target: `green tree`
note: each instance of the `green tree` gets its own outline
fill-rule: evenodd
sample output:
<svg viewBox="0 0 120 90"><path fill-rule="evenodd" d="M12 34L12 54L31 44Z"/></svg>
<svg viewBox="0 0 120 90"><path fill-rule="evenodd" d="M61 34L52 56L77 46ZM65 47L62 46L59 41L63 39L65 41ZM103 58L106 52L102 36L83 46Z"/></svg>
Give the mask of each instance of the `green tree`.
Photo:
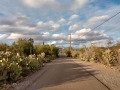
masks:
<svg viewBox="0 0 120 90"><path fill-rule="evenodd" d="M28 55L33 54L33 48L34 50L33 44L34 40L30 38L29 40L25 39L21 39L21 37L14 45L13 43L13 47L16 51L17 48L17 52L19 52L22 56L23 54Z"/></svg>

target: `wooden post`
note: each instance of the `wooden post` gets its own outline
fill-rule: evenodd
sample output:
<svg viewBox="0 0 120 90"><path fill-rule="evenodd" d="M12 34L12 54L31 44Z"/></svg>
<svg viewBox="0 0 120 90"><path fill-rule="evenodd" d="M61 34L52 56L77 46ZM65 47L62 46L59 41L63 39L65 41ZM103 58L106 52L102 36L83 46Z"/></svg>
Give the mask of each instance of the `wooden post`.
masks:
<svg viewBox="0 0 120 90"><path fill-rule="evenodd" d="M71 32L70 34L70 51L71 53L72 43Z"/></svg>

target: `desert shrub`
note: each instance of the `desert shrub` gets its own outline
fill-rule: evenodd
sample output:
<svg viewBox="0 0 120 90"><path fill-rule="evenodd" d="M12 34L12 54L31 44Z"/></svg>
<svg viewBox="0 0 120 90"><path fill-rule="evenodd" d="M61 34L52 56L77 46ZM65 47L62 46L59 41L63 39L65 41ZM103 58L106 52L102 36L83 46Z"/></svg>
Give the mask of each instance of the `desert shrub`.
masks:
<svg viewBox="0 0 120 90"><path fill-rule="evenodd" d="M103 57L102 55L104 62L102 62L106 65L111 66L115 65L115 64L117 61L117 57L115 53L116 52L114 52L109 49L107 49L107 51L106 49L104 53L103 51Z"/></svg>
<svg viewBox="0 0 120 90"><path fill-rule="evenodd" d="M1 60L0 61L0 86L5 83L7 82L8 76L7 76L9 64L7 60L3 59Z"/></svg>
<svg viewBox="0 0 120 90"><path fill-rule="evenodd" d="M85 56L83 52L80 52L79 56L77 57L81 59L79 60L85 61L86 60Z"/></svg>
<svg viewBox="0 0 120 90"><path fill-rule="evenodd" d="M28 67L30 67L30 70L34 71L35 70L40 69L40 68L42 65L41 66L42 62L41 64L39 58L36 58L35 55L29 55L28 59L29 59Z"/></svg>
<svg viewBox="0 0 120 90"><path fill-rule="evenodd" d="M0 82L1 85L8 82L14 82L20 79L21 78L22 68L19 64L15 62L11 62L5 59L1 60L0 61L0 80L1 84Z"/></svg>
<svg viewBox="0 0 120 90"><path fill-rule="evenodd" d="M58 57L59 51L59 49L53 44L54 45L50 45L50 55L55 55L53 56Z"/></svg>
<svg viewBox="0 0 120 90"><path fill-rule="evenodd" d="M90 49L92 48L89 48L85 50L83 54L84 56L83 57L85 61L90 61L91 55L92 57L93 51Z"/></svg>
<svg viewBox="0 0 120 90"><path fill-rule="evenodd" d="M42 61L43 63L47 63L50 62L56 58L56 56L55 55L49 56L51 55L47 55Z"/></svg>
<svg viewBox="0 0 120 90"><path fill-rule="evenodd" d="M45 53L43 51L42 53L38 55L43 61L45 58Z"/></svg>
<svg viewBox="0 0 120 90"><path fill-rule="evenodd" d="M120 49L118 50L117 51L117 62L118 60L117 65L120 65Z"/></svg>
<svg viewBox="0 0 120 90"><path fill-rule="evenodd" d="M33 71L40 69L40 67L44 66L43 65L42 61L39 57L38 59L35 55L29 55L29 57L25 57L20 60L20 63L19 63L22 68L22 75L25 76L32 72Z"/></svg>
<svg viewBox="0 0 120 90"><path fill-rule="evenodd" d="M72 57L72 53L71 53L70 49L67 49L64 51L67 57Z"/></svg>
<svg viewBox="0 0 120 90"><path fill-rule="evenodd" d="M56 55L54 56L58 57L59 49L54 45L35 45L35 54L38 55L44 52L45 54L45 56L50 55Z"/></svg>
<svg viewBox="0 0 120 90"><path fill-rule="evenodd" d="M11 62L9 66L7 75L8 77L8 81L13 82L14 82L20 79L21 77L22 72L22 68L19 64L15 62Z"/></svg>
<svg viewBox="0 0 120 90"><path fill-rule="evenodd" d="M1 45L0 43L0 51L6 51L8 49L8 45L6 43L2 43Z"/></svg>
<svg viewBox="0 0 120 90"><path fill-rule="evenodd" d="M98 62L102 62L102 54L103 50L102 49L98 47L94 47L92 51L92 54L90 58L90 61L97 63Z"/></svg>
<svg viewBox="0 0 120 90"><path fill-rule="evenodd" d="M73 50L72 53L71 53L73 58L78 58L79 54L80 53L76 50Z"/></svg>

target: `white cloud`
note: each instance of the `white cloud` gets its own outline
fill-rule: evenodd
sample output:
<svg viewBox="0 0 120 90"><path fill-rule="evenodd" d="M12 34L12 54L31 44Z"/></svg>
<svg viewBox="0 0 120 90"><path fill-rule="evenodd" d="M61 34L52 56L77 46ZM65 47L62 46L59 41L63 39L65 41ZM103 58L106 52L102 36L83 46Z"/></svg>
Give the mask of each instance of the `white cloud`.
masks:
<svg viewBox="0 0 120 90"><path fill-rule="evenodd" d="M56 44L58 42L54 41L49 44Z"/></svg>
<svg viewBox="0 0 120 90"><path fill-rule="evenodd" d="M65 24L66 23L66 19L62 18L57 22L60 24Z"/></svg>
<svg viewBox="0 0 120 90"><path fill-rule="evenodd" d="M79 15L73 14L75 15L73 15L68 19L73 20L78 19Z"/></svg>
<svg viewBox="0 0 120 90"><path fill-rule="evenodd" d="M55 31L57 29L61 26L58 24L53 24L52 26Z"/></svg>
<svg viewBox="0 0 120 90"><path fill-rule="evenodd" d="M95 25L99 23L108 19L110 17L107 15L104 15L100 16L95 16L91 18L86 22L85 26L86 26L90 27Z"/></svg>
<svg viewBox="0 0 120 90"><path fill-rule="evenodd" d="M74 1L71 7L71 10L77 10L85 6L89 1L90 0L74 0Z"/></svg>
<svg viewBox="0 0 120 90"><path fill-rule="evenodd" d="M98 32L97 31L93 31L90 29L82 29L78 31L76 31L76 32L72 34L72 39L77 42L79 41L82 42L86 42L91 41L100 40L109 39L110 38L107 34Z"/></svg>
<svg viewBox="0 0 120 90"><path fill-rule="evenodd" d="M6 34L0 34L0 38L1 40L6 38L8 35Z"/></svg>
<svg viewBox="0 0 120 90"><path fill-rule="evenodd" d="M50 33L48 32L43 32L43 35L41 36L48 37L50 36Z"/></svg>
<svg viewBox="0 0 120 90"><path fill-rule="evenodd" d="M57 30L60 26L60 24L56 23L53 21L43 22L41 21L37 23L37 28L40 30L45 30L52 31Z"/></svg>
<svg viewBox="0 0 120 90"><path fill-rule="evenodd" d="M40 34L35 28L35 27L24 26L20 26L8 25L0 25L0 31L6 33L19 33L23 34L23 33L28 35L39 34Z"/></svg>
<svg viewBox="0 0 120 90"><path fill-rule="evenodd" d="M59 34L53 34L52 37L53 40L66 40L67 38L67 36L65 34L61 33Z"/></svg>
<svg viewBox="0 0 120 90"><path fill-rule="evenodd" d="M23 4L27 5L28 7L37 8L42 8L47 9L58 10L56 11L61 10L74 10L72 11L80 9L85 6L88 2L91 2L88 0L77 0L71 1L68 3L61 2L57 0L22 0Z"/></svg>
<svg viewBox="0 0 120 90"><path fill-rule="evenodd" d="M81 24L73 24L75 25L71 25L69 28L69 30L75 30L79 29L80 25Z"/></svg>
<svg viewBox="0 0 120 90"><path fill-rule="evenodd" d="M52 8L54 8L55 5L55 7L60 4L55 0L23 0L23 3L30 7L36 8L40 7L39 8L47 7Z"/></svg>
<svg viewBox="0 0 120 90"><path fill-rule="evenodd" d="M26 36L22 34L15 33L11 33L9 37L6 39L15 40L16 40L20 38L26 38Z"/></svg>
<svg viewBox="0 0 120 90"><path fill-rule="evenodd" d="M36 25L31 25L33 24L29 23L28 17L24 15L20 14L15 15L17 16L12 17L12 19L4 20L0 21L0 30L1 32L9 34L10 33L15 33L24 34L31 35L36 34L40 34L40 33L35 26Z"/></svg>
<svg viewBox="0 0 120 90"><path fill-rule="evenodd" d="M51 44L49 45L54 44L60 46L62 46L66 44L69 44L69 41L61 40L57 41L53 41L47 44Z"/></svg>

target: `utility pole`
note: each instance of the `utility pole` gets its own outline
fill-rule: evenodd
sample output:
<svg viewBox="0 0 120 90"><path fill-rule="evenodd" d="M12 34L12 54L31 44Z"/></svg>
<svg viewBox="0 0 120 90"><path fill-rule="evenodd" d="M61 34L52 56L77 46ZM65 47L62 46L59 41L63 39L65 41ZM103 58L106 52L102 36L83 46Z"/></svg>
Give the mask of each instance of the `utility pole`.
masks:
<svg viewBox="0 0 120 90"><path fill-rule="evenodd" d="M44 46L44 41L43 44Z"/></svg>
<svg viewBox="0 0 120 90"><path fill-rule="evenodd" d="M70 51L71 53L72 45L72 41L71 32L70 34Z"/></svg>
<svg viewBox="0 0 120 90"><path fill-rule="evenodd" d="M72 45L71 46L72 41L71 34L70 32L70 50Z"/></svg>

